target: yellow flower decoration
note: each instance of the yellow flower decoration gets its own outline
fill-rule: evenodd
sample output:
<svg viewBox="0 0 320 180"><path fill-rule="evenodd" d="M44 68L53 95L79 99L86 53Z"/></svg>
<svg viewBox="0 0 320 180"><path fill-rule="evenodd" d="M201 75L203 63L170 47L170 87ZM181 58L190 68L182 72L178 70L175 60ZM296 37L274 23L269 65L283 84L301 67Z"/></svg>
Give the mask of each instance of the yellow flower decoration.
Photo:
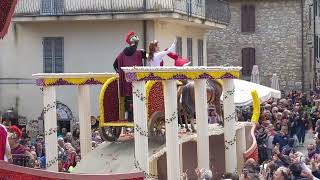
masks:
<svg viewBox="0 0 320 180"><path fill-rule="evenodd" d="M48 78L47 80L46 78L44 82L45 86L50 85L55 83L60 79L56 78Z"/></svg>
<svg viewBox="0 0 320 180"><path fill-rule="evenodd" d="M154 72L153 75L157 77L160 77L165 80L170 79L171 79L176 76L180 75L181 76L185 76L190 79L199 79L200 76L204 74L204 72ZM225 72L221 71L223 72L206 72L208 75L215 79L220 79L225 75L228 73L235 77L235 78L239 78L240 77L240 73L237 71ZM145 78L151 75L153 73L147 72L136 72L137 80L139 80Z"/></svg>
<svg viewBox="0 0 320 180"><path fill-rule="evenodd" d="M255 90L251 92L251 95L253 99L253 112L252 116L251 121L257 124L258 124L260 115L260 100L258 96L258 94L256 90Z"/></svg>

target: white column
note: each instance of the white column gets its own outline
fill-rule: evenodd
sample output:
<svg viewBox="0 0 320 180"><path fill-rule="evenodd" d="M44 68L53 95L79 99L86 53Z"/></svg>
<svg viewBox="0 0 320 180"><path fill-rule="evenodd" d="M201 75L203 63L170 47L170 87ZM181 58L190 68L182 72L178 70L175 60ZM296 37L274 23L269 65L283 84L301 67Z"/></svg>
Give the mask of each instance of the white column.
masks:
<svg viewBox="0 0 320 180"><path fill-rule="evenodd" d="M135 129L134 133L135 145L135 154L136 162L135 162L138 169L144 171L145 173L149 173L148 152L148 139L147 134L148 130L147 121L146 100L146 96L145 81L135 81L137 82L133 82L133 99L134 121L134 125Z"/></svg>
<svg viewBox="0 0 320 180"><path fill-rule="evenodd" d="M91 112L90 93L90 86L88 85L80 85L82 86L78 86L78 97L79 113L80 133L80 140L81 156L83 157L87 154L92 150L91 130Z"/></svg>
<svg viewBox="0 0 320 180"><path fill-rule="evenodd" d="M243 169L244 161L243 155L246 150L246 142L245 127L241 127L243 128L238 129L237 134L237 150L238 164L237 166L238 170L238 174Z"/></svg>
<svg viewBox="0 0 320 180"><path fill-rule="evenodd" d="M180 179L179 152L178 137L178 123L177 102L177 90L176 81L174 80L167 80L165 81L164 90L165 114L166 123L166 137L167 159L167 170L168 180L176 180Z"/></svg>
<svg viewBox="0 0 320 180"><path fill-rule="evenodd" d="M54 86L50 86L46 87L43 87L44 103L44 120L45 136L45 140L46 162L46 167L48 171L53 171L57 172L58 170L58 162L57 160L58 156L57 149L58 145L57 140L57 124L56 103L56 91Z"/></svg>
<svg viewBox="0 0 320 180"><path fill-rule="evenodd" d="M208 109L207 100L206 83L206 79L200 79L194 81L195 85L195 102L197 125L197 147L198 167L200 168L204 168L209 169L210 165L209 160L209 146L208 125Z"/></svg>
<svg viewBox="0 0 320 180"><path fill-rule="evenodd" d="M234 173L237 169L237 162L236 141L236 129L235 131L236 116L234 100L234 84L233 79L223 79L223 99L224 121L224 129L225 151L225 156L226 172L229 173Z"/></svg>

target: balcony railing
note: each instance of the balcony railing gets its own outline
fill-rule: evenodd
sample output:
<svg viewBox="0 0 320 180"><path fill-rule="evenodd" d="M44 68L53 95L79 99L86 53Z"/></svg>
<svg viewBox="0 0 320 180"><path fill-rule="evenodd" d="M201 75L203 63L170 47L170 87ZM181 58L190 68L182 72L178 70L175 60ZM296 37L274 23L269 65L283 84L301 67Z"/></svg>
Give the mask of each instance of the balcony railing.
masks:
<svg viewBox="0 0 320 180"><path fill-rule="evenodd" d="M18 3L15 14L16 17L35 16L55 16L92 15L124 14L153 13L178 13L192 17L196 17L215 22L223 23L225 24L229 22L228 18L230 15L228 4L220 0L210 0L215 2L216 7L206 7L205 0L19 0Z"/></svg>

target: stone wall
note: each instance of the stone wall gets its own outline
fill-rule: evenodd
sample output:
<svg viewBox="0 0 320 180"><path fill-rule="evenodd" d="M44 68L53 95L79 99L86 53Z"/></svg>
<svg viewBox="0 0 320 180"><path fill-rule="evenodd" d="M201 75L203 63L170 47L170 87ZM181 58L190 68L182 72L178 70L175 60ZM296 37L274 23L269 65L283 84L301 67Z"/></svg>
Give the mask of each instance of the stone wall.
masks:
<svg viewBox="0 0 320 180"><path fill-rule="evenodd" d="M286 0L278 1L271 0L269 1L247 1L255 5L256 9L256 29L255 33L241 33L241 4L247 2L245 1L230 1L231 17L231 21L229 26L225 29L220 29L209 32L208 37L208 65L237 65L241 66L241 49L247 47L252 47L256 49L256 63L259 67L261 84L271 86L271 78L273 73L277 73L279 77L281 90L287 90L294 89L298 90L302 88L302 78L301 31L301 16L300 1L294 0ZM243 79L249 79L251 78L242 76Z"/></svg>

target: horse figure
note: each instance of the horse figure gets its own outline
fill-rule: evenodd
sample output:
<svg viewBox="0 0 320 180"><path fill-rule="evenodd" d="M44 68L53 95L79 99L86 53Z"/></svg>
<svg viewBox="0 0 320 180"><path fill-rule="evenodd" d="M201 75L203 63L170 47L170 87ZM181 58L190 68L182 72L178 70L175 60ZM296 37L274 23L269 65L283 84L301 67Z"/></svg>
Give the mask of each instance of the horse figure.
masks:
<svg viewBox="0 0 320 180"><path fill-rule="evenodd" d="M185 123L187 131L190 131L189 126L188 128L189 121L191 125L191 129L193 132L197 132L196 131L194 127L195 111L195 92L194 83L193 81L187 82L185 80L184 85L183 85L178 88L178 94L177 98L178 104L178 110L180 113L179 119L179 123L183 128L183 122L181 121L185 120ZM215 106L217 114L218 114L219 118L221 118L222 112L220 103L220 99L222 92L222 85L216 81L211 79L208 79L206 88L207 94L207 102L208 104L212 104Z"/></svg>

